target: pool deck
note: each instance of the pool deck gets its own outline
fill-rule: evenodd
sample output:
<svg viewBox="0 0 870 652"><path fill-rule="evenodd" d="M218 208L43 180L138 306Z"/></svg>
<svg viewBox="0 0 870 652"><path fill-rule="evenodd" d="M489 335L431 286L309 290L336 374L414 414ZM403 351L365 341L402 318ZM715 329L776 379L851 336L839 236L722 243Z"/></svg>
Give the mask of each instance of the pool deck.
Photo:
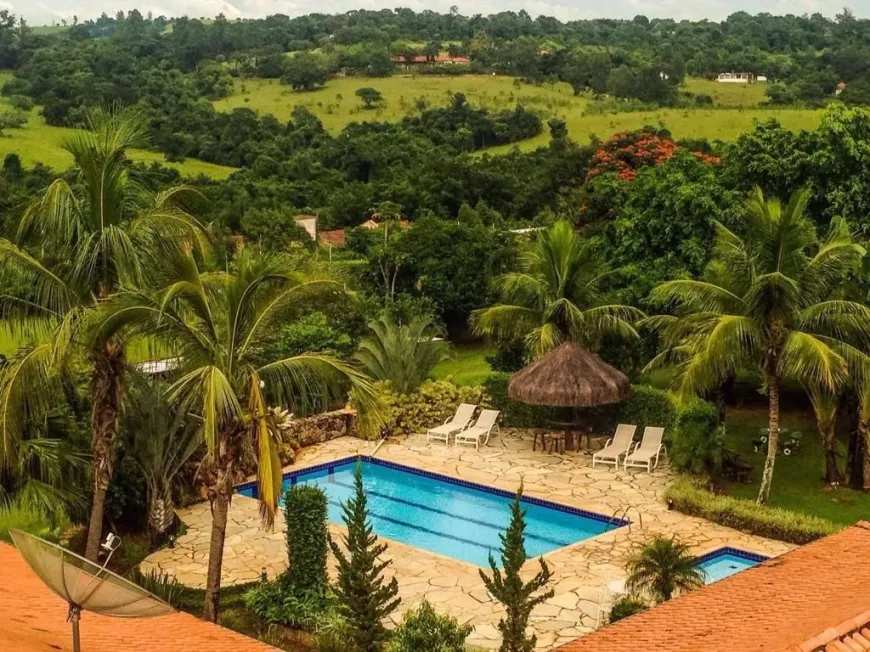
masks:
<svg viewBox="0 0 870 652"><path fill-rule="evenodd" d="M525 494L609 516L631 505L629 516L633 526L620 528L551 552L545 556L553 571L554 596L531 613L531 625L537 636L537 650L549 650L595 629L600 602L608 596L607 584L624 578L623 563L640 544L658 533L673 535L690 544L698 555L728 546L772 557L784 553L795 546L746 534L667 509L662 496L673 475L663 464L650 475L643 470L615 471L610 467L592 468L590 453L551 454L532 450L532 435L521 431L494 437L480 452L469 447L449 448L437 443L427 444L423 434L387 441L376 454L378 458L514 492L522 478ZM389 540L390 571L398 578L402 603L392 619L399 622L402 612L426 599L438 610L475 625L468 644L490 649L498 648L500 640L496 625L503 612L487 595L476 566ZM283 517L279 515L273 533L262 530L256 500L236 494L230 507L223 567L223 583L232 584L256 580L264 567L272 578L286 567ZM188 531L170 548L149 555L141 569L171 573L187 586L204 587L211 520L207 502L178 512ZM300 451L296 464L284 470L296 470L356 454L370 454L374 444L354 438L344 437ZM530 560L524 569L532 576L539 568L537 560ZM344 532L341 526L329 524L334 537ZM642 528L636 512L642 514Z"/></svg>

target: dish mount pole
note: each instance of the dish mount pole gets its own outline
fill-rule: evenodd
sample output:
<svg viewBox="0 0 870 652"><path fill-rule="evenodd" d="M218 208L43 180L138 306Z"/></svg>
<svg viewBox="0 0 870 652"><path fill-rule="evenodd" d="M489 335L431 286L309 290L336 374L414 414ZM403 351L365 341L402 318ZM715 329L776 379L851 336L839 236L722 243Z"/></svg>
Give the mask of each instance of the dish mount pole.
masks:
<svg viewBox="0 0 870 652"><path fill-rule="evenodd" d="M71 623L72 628L73 646L73 652L81 652L80 641L79 623L81 612L81 607L78 605L70 603L67 621Z"/></svg>

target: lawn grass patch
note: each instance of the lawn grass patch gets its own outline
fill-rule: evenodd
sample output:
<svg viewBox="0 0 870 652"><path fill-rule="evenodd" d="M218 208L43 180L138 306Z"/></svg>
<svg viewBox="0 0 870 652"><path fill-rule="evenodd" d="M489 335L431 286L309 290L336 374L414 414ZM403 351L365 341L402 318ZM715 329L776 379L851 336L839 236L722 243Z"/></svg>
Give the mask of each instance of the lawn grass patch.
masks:
<svg viewBox="0 0 870 652"><path fill-rule="evenodd" d="M491 345L484 343L456 345L450 358L441 362L433 368L430 377L435 380L447 379L460 386L475 386L482 385L491 372L491 368L485 357L493 355L494 349Z"/></svg>
<svg viewBox="0 0 870 652"><path fill-rule="evenodd" d="M824 471L824 459L822 443L813 417L809 414L797 412L783 413L782 426L791 430L799 430L802 434L801 448L791 456L778 455L776 463L769 503L774 506L809 515L820 517L841 525L849 525L866 518L870 511L870 494L844 487L830 488L823 483ZM731 496L754 500L757 495L764 458L764 453L754 453L752 441L758 438L760 428L767 426L767 412L763 409L733 409L728 412L726 423L726 445L737 452L753 466L750 484L727 483L724 488ZM841 459L845 460L845 448L841 442Z"/></svg>
<svg viewBox="0 0 870 652"><path fill-rule="evenodd" d="M750 107L757 106L767 100L766 93L767 84L763 82L750 84L722 83L712 80L687 77L682 89L695 95L704 94L711 96L715 106L732 107Z"/></svg>

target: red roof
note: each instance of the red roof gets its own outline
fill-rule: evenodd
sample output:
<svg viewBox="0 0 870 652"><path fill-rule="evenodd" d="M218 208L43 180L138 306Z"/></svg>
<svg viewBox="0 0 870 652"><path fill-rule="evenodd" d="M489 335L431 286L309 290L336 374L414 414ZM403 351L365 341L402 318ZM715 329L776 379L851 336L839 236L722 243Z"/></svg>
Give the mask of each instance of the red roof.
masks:
<svg viewBox="0 0 870 652"><path fill-rule="evenodd" d="M847 639L855 636L870 639L863 631L870 617L870 523L862 522L841 532L798 549L599 630L559 648L560 652L794 652L835 652L868 649L848 645Z"/></svg>
<svg viewBox="0 0 870 652"><path fill-rule="evenodd" d="M444 63L465 64L470 63L470 59L466 57L460 56L452 56L443 54L439 54L436 58L435 61L439 63Z"/></svg>
<svg viewBox="0 0 870 652"><path fill-rule="evenodd" d="M197 650L212 652L275 652L276 648L182 612L151 618L142 619L110 617L84 612L81 617L81 646L84 651L123 652L141 650L149 652L190 652ZM71 629L66 621L68 605L47 588L12 546L0 542L0 649L4 652L59 652L71 649Z"/></svg>
<svg viewBox="0 0 870 652"><path fill-rule="evenodd" d="M324 231L318 232L318 240L320 243L334 246L344 246L346 243L345 229L335 229L337 230Z"/></svg>

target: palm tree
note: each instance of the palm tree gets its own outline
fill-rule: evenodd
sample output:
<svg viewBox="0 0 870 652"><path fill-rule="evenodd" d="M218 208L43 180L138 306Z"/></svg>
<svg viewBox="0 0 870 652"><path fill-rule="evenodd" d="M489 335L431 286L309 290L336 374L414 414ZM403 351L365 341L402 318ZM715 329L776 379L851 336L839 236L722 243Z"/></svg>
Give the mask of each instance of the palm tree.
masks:
<svg viewBox="0 0 870 652"><path fill-rule="evenodd" d="M42 412L58 390L59 372L73 358L87 361L90 373L93 498L85 556L95 561L98 554L106 493L112 478L125 366L125 348L122 342L111 338L91 347L81 333L89 309L121 287L142 284L167 251L194 244L195 237L202 232L201 225L184 209L198 194L182 186L155 193L137 179L126 157L127 149L143 145L146 123L142 115L129 111L96 111L90 116L89 129L66 138L61 146L72 155L75 165L75 180L57 179L22 215L15 242L0 238L0 287L12 289L0 298L0 317L6 318L13 329L24 332L41 342L12 361L0 384L0 464L11 464L9 453L21 438L27 415Z"/></svg>
<svg viewBox="0 0 870 652"><path fill-rule="evenodd" d="M822 439L825 459L825 484L836 485L841 482L841 476L838 465L837 441L835 427L841 399L839 392L833 391L826 387L815 384L805 388L808 394L815 413L818 429Z"/></svg>
<svg viewBox="0 0 870 652"><path fill-rule="evenodd" d="M626 569L627 573L626 588L630 593L647 593L657 602L667 601L677 592L689 591L703 585L705 581L704 572L696 564L694 557L690 554L688 545L658 534L653 540L646 544L627 562Z"/></svg>
<svg viewBox="0 0 870 652"><path fill-rule="evenodd" d="M402 394L410 393L420 386L434 366L449 356L449 348L446 342L435 340L430 334L431 320L424 317L416 317L407 325L401 325L386 317L368 323L372 334L361 341L355 358L365 366L373 377L390 382L394 390Z"/></svg>
<svg viewBox="0 0 870 652"><path fill-rule="evenodd" d="M299 260L280 255L261 257L246 248L228 272L203 272L192 255L168 264L171 279L160 292L127 292L106 303L99 331L99 340L120 335L150 335L166 343L183 361L180 378L170 386L167 397L176 410L197 417L208 452L208 490L213 510L204 615L207 620L217 620L223 551L229 502L243 453L252 450L258 461L258 494L264 521L271 526L282 487L281 466L278 454L278 425L270 405L286 406L292 410L303 410L345 395L349 388L360 411L360 428L373 433L378 425L378 404L371 383L359 370L326 355L307 354L278 360L262 361L259 351L272 330L302 305L344 293L344 285L326 272L300 267Z"/></svg>
<svg viewBox="0 0 870 652"><path fill-rule="evenodd" d="M146 483L148 510L147 519L152 541L159 541L164 538L175 519L173 488L176 477L184 465L202 444L201 433L194 423L173 409L169 402L166 391L166 383L138 375L130 382L126 394L126 408L123 422L129 454L144 476Z"/></svg>
<svg viewBox="0 0 870 652"><path fill-rule="evenodd" d="M611 336L633 339L639 337L632 324L644 316L638 309L622 305L604 303L601 287L607 272L592 243L578 236L569 222L559 221L540 236L537 242L522 258L521 271L502 275L494 280L501 303L473 312L471 318L472 329L476 334L508 341L523 339L533 356L537 357L571 339L592 350L599 347L604 337Z"/></svg>
<svg viewBox="0 0 870 652"><path fill-rule="evenodd" d="M808 197L807 191L796 192L785 207L776 200L766 200L757 188L735 232L718 223L713 260L703 280L677 280L664 283L654 290L651 297L662 306L673 309L674 314L651 318L646 322L661 333L664 349L648 366L676 364L675 389L684 394L702 393L714 389L741 369L755 369L761 374L769 403L769 430L768 449L758 496L759 505L768 503L780 431L779 388L783 378L832 391L847 378L846 362L840 351L847 341L867 341L870 336L870 309L859 303L838 298L836 294L848 274L866 252L853 241L843 220L832 220L826 239L820 241L805 211Z"/></svg>

